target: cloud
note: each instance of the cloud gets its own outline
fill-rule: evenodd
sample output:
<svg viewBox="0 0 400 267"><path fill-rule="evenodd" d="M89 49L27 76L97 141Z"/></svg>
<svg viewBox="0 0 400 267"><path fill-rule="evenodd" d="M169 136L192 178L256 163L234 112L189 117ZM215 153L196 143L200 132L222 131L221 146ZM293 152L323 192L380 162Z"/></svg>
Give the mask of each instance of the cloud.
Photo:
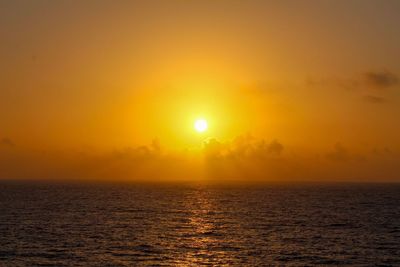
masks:
<svg viewBox="0 0 400 267"><path fill-rule="evenodd" d="M360 88L361 84L361 80L353 77L349 78L331 77L316 78L314 77L307 77L305 81L306 85L312 87L334 87L341 88L347 91L352 91Z"/></svg>
<svg viewBox="0 0 400 267"><path fill-rule="evenodd" d="M270 153L278 155L280 155L284 149L284 147L281 143L276 140L273 140L267 147L267 151Z"/></svg>
<svg viewBox="0 0 400 267"><path fill-rule="evenodd" d="M385 71L381 71L373 72L372 71L364 73L364 80L366 84L370 87L377 89L385 89L393 86L398 84L399 80L397 76L391 72L390 72L386 70Z"/></svg>
<svg viewBox="0 0 400 267"><path fill-rule="evenodd" d="M372 155L377 156L387 156L392 157L394 154L392 150L393 149L391 149L387 147L379 148L380 147L376 147L374 148L373 148L371 152L372 152Z"/></svg>
<svg viewBox="0 0 400 267"><path fill-rule="evenodd" d="M330 86L342 88L348 91L358 90L375 89L386 89L398 85L400 82L400 80L398 76L392 72L387 70L381 71L368 71L364 72L361 76L347 77L327 77L318 79L313 77L307 77L305 81L307 86L324 86L322 87Z"/></svg>
<svg viewBox="0 0 400 267"><path fill-rule="evenodd" d="M349 154L348 150L339 143L338 143L334 145L334 150L326 154L327 159L337 162L343 162L349 160L350 157Z"/></svg>
<svg viewBox="0 0 400 267"><path fill-rule="evenodd" d="M207 157L217 157L221 156L224 150L223 149L223 144L221 144L218 140L214 138L209 138L211 139L206 140L203 145L203 150Z"/></svg>
<svg viewBox="0 0 400 267"><path fill-rule="evenodd" d="M326 159L330 161L337 162L346 162L350 164L357 162L364 162L368 161L368 158L366 154L358 152L359 153L350 153L350 151L340 143L336 143L334 146L333 150L332 150L326 154Z"/></svg>
<svg viewBox="0 0 400 267"><path fill-rule="evenodd" d="M386 99L382 97L371 95L366 95L365 97L364 95L364 100L370 103L377 104L381 104L386 102Z"/></svg>
<svg viewBox="0 0 400 267"><path fill-rule="evenodd" d="M206 140L201 150L170 151L163 149L157 140L147 145L128 147L111 151L34 151L21 148L9 150L0 150L0 178L43 179L70 179L99 181L103 180L112 181L158 182L177 181L191 182L204 181L221 183L230 182L309 181L336 181L340 180L363 181L384 179L398 182L400 156L395 149L381 148L369 148L364 151L351 147L354 152L338 142L329 152L320 151L317 155L313 151L299 150L294 147L287 147L277 140L256 139L250 135L242 135L229 142L222 142L214 138Z"/></svg>
<svg viewBox="0 0 400 267"><path fill-rule="evenodd" d="M9 138L5 137L1 139L0 142L0 146L9 147L14 147L15 145L15 143Z"/></svg>
<svg viewBox="0 0 400 267"><path fill-rule="evenodd" d="M334 77L322 78L318 79L309 77L305 80L307 86L314 87L321 87L340 88L349 92L353 92L355 94L360 94L363 100L369 103L376 104L381 104L387 102L389 88L394 87L400 84L400 80L398 76L392 72L387 70L380 71L370 71L364 72L360 75L351 77Z"/></svg>
<svg viewBox="0 0 400 267"><path fill-rule="evenodd" d="M231 142L222 143L214 138L208 139L204 144L204 151L205 155L211 158L215 158L222 157L239 159L241 160L247 158L258 158L260 159L268 157L276 157L281 155L285 147L277 140L273 140L269 143L263 139L259 140L255 139L250 135L243 135L237 137Z"/></svg>

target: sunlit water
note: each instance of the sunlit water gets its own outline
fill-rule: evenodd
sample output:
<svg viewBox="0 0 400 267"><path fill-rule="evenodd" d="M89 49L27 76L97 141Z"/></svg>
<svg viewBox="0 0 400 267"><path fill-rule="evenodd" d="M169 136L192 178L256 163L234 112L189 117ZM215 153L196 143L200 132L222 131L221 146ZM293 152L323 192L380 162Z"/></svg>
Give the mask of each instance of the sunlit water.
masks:
<svg viewBox="0 0 400 267"><path fill-rule="evenodd" d="M86 185L45 185L0 183L0 266L196 266L200 265L221 266L256 266L355 265L368 266L373 265L400 266L400 185L278 185L259 187L238 187L222 188L202 186Z"/></svg>

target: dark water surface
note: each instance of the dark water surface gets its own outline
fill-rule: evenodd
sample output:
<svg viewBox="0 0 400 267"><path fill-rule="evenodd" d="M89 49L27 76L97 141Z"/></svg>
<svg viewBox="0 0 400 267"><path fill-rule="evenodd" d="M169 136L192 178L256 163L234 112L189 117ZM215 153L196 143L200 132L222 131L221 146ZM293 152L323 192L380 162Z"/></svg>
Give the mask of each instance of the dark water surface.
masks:
<svg viewBox="0 0 400 267"><path fill-rule="evenodd" d="M233 187L227 188L204 186L95 185L17 184L2 182L0 186L0 266L196 266L200 265L219 266L293 266L319 265L400 266L400 185L355 184L351 185L275 185L259 187Z"/></svg>

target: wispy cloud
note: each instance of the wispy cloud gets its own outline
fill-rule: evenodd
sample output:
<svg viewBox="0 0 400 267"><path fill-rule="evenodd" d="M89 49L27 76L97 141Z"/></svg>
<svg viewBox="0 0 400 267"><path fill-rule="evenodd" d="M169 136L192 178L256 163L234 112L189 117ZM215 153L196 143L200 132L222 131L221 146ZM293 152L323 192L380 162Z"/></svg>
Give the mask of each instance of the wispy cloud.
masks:
<svg viewBox="0 0 400 267"><path fill-rule="evenodd" d="M385 98L379 96L369 95L365 95L364 98L365 101L370 103L377 104L381 104L387 102Z"/></svg>
<svg viewBox="0 0 400 267"><path fill-rule="evenodd" d="M10 138L6 137L5 137L1 139L0 140L0 146L10 147L14 147L15 145L15 144Z"/></svg>
<svg viewBox="0 0 400 267"><path fill-rule="evenodd" d="M364 75L364 80L366 85L372 88L379 89L384 89L397 85L399 82L399 78L393 73L386 70L382 71L373 71L365 72Z"/></svg>
<svg viewBox="0 0 400 267"><path fill-rule="evenodd" d="M374 104L379 104L386 103L388 96L390 88L394 88L400 84L400 80L398 76L394 73L388 70L383 70L379 71L368 71L364 72L360 75L355 76L351 77L343 77L313 78L306 78L306 86L318 87L337 88L343 89L347 91L355 93L360 95L366 102Z"/></svg>

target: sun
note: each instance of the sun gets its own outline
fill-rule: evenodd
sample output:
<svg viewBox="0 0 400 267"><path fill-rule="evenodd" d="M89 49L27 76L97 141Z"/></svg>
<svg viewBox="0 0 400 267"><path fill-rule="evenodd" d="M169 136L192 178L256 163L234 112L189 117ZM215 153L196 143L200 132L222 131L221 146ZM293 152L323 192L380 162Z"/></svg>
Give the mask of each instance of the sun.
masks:
<svg viewBox="0 0 400 267"><path fill-rule="evenodd" d="M194 128L197 132L201 133L206 131L208 128L208 124L206 120L204 119L197 119L194 123Z"/></svg>

